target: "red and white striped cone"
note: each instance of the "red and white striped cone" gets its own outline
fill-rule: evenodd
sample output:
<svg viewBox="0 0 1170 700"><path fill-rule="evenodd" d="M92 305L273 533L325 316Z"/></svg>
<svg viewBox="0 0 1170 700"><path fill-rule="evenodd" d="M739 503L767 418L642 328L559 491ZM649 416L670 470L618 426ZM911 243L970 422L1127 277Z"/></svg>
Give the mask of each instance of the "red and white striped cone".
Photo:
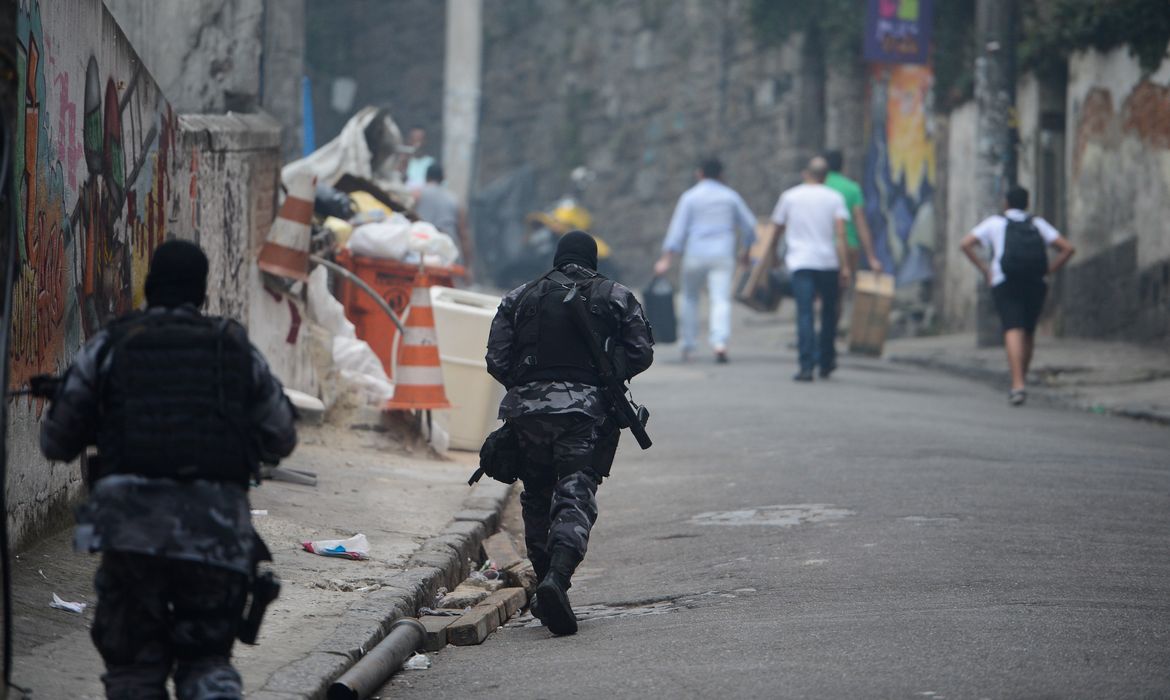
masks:
<svg viewBox="0 0 1170 700"><path fill-rule="evenodd" d="M423 410L452 408L445 393L439 350L429 289L431 283L425 271L420 271L414 282L410 304L403 320L405 329L399 341L396 366L393 373L395 385L394 397L385 405L389 410Z"/></svg>
<svg viewBox="0 0 1170 700"><path fill-rule="evenodd" d="M270 230L266 241L260 253L258 265L261 270L275 275L301 281L307 280L309 271L310 225L314 205L316 177L311 174L300 174L290 178L287 195Z"/></svg>

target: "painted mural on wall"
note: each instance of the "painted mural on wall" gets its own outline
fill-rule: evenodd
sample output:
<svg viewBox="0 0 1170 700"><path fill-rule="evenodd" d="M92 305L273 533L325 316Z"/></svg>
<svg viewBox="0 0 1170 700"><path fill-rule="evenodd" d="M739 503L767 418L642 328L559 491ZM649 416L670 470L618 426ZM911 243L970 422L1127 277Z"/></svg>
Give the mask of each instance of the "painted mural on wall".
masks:
<svg viewBox="0 0 1170 700"><path fill-rule="evenodd" d="M15 288L12 353L12 384L22 385L34 374L60 372L79 345L115 316L141 304L143 282L150 254L162 242L177 206L174 178L180 175L176 154L177 118L98 0L25 1L19 5L17 25L19 83L24 89L24 109L19 112L13 171L21 205L18 227L20 266Z"/></svg>
<svg viewBox="0 0 1170 700"><path fill-rule="evenodd" d="M869 118L869 141L867 145L863 183L867 220L874 235L876 252L886 269L894 271L899 286L933 279L932 255L934 232L932 199L936 181L935 154L931 103L932 69L924 65L877 65L872 70Z"/></svg>

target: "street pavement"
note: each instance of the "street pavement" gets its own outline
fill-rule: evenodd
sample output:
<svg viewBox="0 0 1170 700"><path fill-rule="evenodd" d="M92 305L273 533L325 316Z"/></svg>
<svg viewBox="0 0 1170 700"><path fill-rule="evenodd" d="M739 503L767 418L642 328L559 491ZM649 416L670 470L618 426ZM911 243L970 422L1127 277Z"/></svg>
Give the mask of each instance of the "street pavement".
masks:
<svg viewBox="0 0 1170 700"><path fill-rule="evenodd" d="M1029 376L1029 400L1152 421L1170 426L1170 348L1164 344L1144 346L1123 342L1040 336ZM1005 391L1009 385L1008 365L1002 347L977 348L974 333L896 339L886 344L886 358L895 362L936 369L984 381Z"/></svg>
<svg viewBox="0 0 1170 700"><path fill-rule="evenodd" d="M324 676L332 669L348 665L340 652L363 643L366 635L380 623L380 616L393 614L394 592L403 587L402 576L412 566L411 559L428 540L441 534L464 503L482 489L469 489L465 480L473 469L467 456L454 453L445 462L432 459L421 449L405 455L400 437L374 429L378 413L337 426L300 426L300 445L282 465L319 474L317 487L270 480L251 492L255 526L268 543L275 558L272 567L282 579L282 595L269 609L262 626L258 646L235 645L235 662L251 698L290 698L264 689L310 692L333 678ZM89 638L95 600L91 581L99 557L76 553L70 548L71 533L66 529L25 549L14 562L14 682L38 699L102 698L102 663ZM345 538L360 532L370 541L370 560L362 561L316 556L301 550L300 541ZM53 595L88 606L81 615L48 607ZM378 615L360 615L362 606L371 604L377 596Z"/></svg>
<svg viewBox="0 0 1170 700"><path fill-rule="evenodd" d="M543 628L512 623L477 647L451 647L434 654L431 670L401 672L381 691L381 697L638 698L1113 698L1170 696L1170 430L1163 426L1037 404L1012 409L1000 388L924 369L846 356L831 380L794 384L791 323L753 317L737 325L730 366L717 366L704 359L683 365L672 347L659 347L658 363L634 384L637 397L651 406L654 448L644 453L626 436L612 475L600 490L600 521L570 597L586 617L575 637L553 638Z"/></svg>

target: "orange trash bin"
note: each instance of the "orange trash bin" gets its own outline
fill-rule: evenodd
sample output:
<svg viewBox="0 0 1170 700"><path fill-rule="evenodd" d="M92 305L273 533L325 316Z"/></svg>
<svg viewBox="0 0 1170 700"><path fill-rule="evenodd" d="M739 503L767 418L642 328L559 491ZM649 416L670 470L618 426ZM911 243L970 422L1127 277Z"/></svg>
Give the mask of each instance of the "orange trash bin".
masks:
<svg viewBox="0 0 1170 700"><path fill-rule="evenodd" d="M367 342L381 361L388 377L393 381L394 348L398 330L389 317L365 291L343 277L338 280L338 293L348 319L354 324L357 337ZM393 260L354 255L344 249L336 256L336 262L352 272L378 292L400 318L410 303L413 283L420 266ZM465 275L465 268L458 265L446 266L427 266L426 270L434 286L453 287L454 278Z"/></svg>

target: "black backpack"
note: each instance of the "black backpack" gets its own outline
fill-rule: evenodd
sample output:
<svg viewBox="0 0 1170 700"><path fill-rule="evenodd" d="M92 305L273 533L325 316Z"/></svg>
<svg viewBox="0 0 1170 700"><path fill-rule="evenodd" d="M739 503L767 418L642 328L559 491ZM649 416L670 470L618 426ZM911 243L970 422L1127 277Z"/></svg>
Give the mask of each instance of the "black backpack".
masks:
<svg viewBox="0 0 1170 700"><path fill-rule="evenodd" d="M1033 218L1029 216L1022 221L1007 220L1004 241L1004 250L1000 260L1001 268L1007 280L1040 280L1048 273L1047 243L1033 222Z"/></svg>

